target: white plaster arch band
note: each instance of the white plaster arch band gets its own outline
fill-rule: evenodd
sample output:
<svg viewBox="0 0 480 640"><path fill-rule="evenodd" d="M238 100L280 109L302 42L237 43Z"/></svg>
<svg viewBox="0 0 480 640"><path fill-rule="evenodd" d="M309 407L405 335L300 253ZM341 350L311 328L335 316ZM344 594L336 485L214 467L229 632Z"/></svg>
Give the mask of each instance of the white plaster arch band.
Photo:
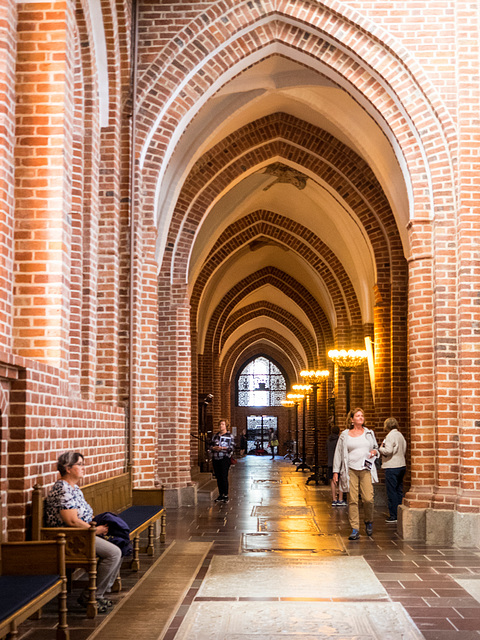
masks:
<svg viewBox="0 0 480 640"><path fill-rule="evenodd" d="M101 4L101 0L88 0L91 17L92 29L96 67L98 75L98 90L100 121L100 127L108 127L109 121L109 85L107 55L107 50L104 26Z"/></svg>
<svg viewBox="0 0 480 640"><path fill-rule="evenodd" d="M323 75L349 93L367 112L375 121L389 141L402 171L408 195L410 218L413 218L413 190L409 173L401 148L388 124L383 117L361 93L348 80L319 60L315 69L312 65L313 56L281 43L273 43L247 56L230 68L228 72L219 77L197 101L194 108L190 109L180 121L169 141L158 177L155 195L155 203L156 219L161 206L160 195L169 191L163 184L163 178L177 144L194 118L205 104L228 82L247 68L271 55L282 55ZM204 65L206 61L214 57L228 44L225 43L208 56L187 75L163 108L152 126L141 151L139 167L142 171L149 146L162 119L188 83ZM379 74L371 73L384 88L389 98L393 100L405 119L418 145L425 167L424 171L431 191L431 180L426 154L421 143L421 137L399 99ZM333 45L358 62L362 60L333 39L312 29L306 29L303 24L290 20L291 26L299 26ZM257 22L251 28L243 30L230 39L232 43L242 35L255 30L261 25ZM266 25L272 18L260 20Z"/></svg>
<svg viewBox="0 0 480 640"><path fill-rule="evenodd" d="M7 389L4 388L3 384L0 380L0 416L7 415L9 406L10 397L9 392L9 386L7 382Z"/></svg>
<svg viewBox="0 0 480 640"><path fill-rule="evenodd" d="M187 75L160 113L148 136L142 151L141 158L142 167L146 155L148 146L162 118L168 109L175 100L178 94L203 64L212 57L229 42L233 42L236 38L251 31L259 26L280 18L285 22L285 18L279 14L275 14L263 19L240 31L233 37L223 43L222 47L212 52L194 69ZM190 121L208 98L214 93L219 84L227 81L242 70L245 66L249 66L255 61L254 57L264 57L268 46L232 67L229 72L216 82L197 104L195 109L190 111L183 119L177 130L177 136L181 135ZM390 98L396 103L397 107L406 119L419 146L425 167L425 173L429 182L431 195L431 181L426 160L427 155L421 143L421 137L407 113L407 109L403 105L395 93L381 75L370 68L373 76L385 89ZM362 63L364 67L368 66L365 61L335 39L328 36L325 32L321 32L298 21L288 19L289 23L313 34L332 44L358 62ZM419 93L425 101L431 117L437 124L437 129L440 133L444 148L448 148L442 128L439 124L435 109L431 105L430 101L426 100L424 91L419 89ZM162 166L156 193L161 189L162 177L177 140L172 139ZM352 91L352 87L348 87L350 94L365 106L365 101L371 109L371 104L362 97ZM404 175L410 202L411 204L412 190L408 175L404 170ZM402 155L399 144L395 144L394 150L400 165L404 165L400 159ZM389 126L386 131L384 126L380 126L392 144L393 137ZM303 63L300 59L301 53L296 50L285 46L290 52L295 51L296 55L292 58ZM339 74L335 74L336 83L344 86L347 79L343 78L339 81ZM331 78L331 73L325 73L325 63L319 63L323 74ZM307 66L311 67L311 56L304 54L308 61ZM406 69L405 65L396 58L396 64ZM446 154L449 159L451 176L452 171L450 154ZM275 45L275 53L279 53L279 45ZM410 219L413 215L412 205L410 205ZM407 70L409 77L413 77L412 73ZM433 212L433 202L430 205ZM365 25L361 25L364 30ZM390 35L389 40L393 40Z"/></svg>
<svg viewBox="0 0 480 640"><path fill-rule="evenodd" d="M205 102L218 90L223 83L239 73L244 68L263 59L267 55L275 53L286 54L281 50L295 51L283 45L274 44L266 47L259 51L249 56L230 69L227 79L223 76L217 80L210 90L205 93L197 104L195 110L190 110L182 120L169 144L156 186L155 199L155 208L158 227L165 231L168 229L175 206L175 202L182 185L182 180L175 179L175 197L171 198L167 209L163 208L161 202L162 194L169 193L169 186L162 183L169 162L179 139L184 134L186 129ZM408 194L410 220L413 216L413 190L409 172L399 144L393 136L391 129L384 124L381 129L389 140L403 174ZM423 159L426 164L425 174L429 184L430 206L433 211L432 186L430 173L425 152L421 144L419 135L414 133ZM159 233L159 240L157 246L157 258L162 254L166 237L165 233ZM355 97L350 90L349 92L364 108L371 106L357 90ZM303 63L311 62L311 57L297 51L296 61ZM339 76L333 76L322 71L323 75L329 75L330 79L334 81L338 80ZM336 84L346 85L347 80L342 80ZM381 125L378 112L375 121ZM157 214L161 211L161 217Z"/></svg>

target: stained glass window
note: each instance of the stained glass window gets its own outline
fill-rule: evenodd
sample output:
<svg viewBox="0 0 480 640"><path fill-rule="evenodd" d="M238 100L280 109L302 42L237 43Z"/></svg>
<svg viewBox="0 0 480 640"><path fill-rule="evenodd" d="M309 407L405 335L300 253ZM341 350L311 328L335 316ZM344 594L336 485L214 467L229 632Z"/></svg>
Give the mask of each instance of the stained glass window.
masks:
<svg viewBox="0 0 480 640"><path fill-rule="evenodd" d="M263 356L259 356L248 363L241 371L238 377L237 386L237 402L238 406L251 406L255 407L268 406L279 406L286 396L286 383L285 376L275 363Z"/></svg>

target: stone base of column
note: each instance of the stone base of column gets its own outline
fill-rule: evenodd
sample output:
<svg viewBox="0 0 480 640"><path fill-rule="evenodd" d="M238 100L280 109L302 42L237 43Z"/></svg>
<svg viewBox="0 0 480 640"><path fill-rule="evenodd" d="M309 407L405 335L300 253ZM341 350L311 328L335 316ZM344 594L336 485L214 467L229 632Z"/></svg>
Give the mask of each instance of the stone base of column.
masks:
<svg viewBox="0 0 480 640"><path fill-rule="evenodd" d="M195 485L178 488L164 488L164 506L168 511L168 508L177 508L185 506L193 506L197 505L197 493L196 486Z"/></svg>
<svg viewBox="0 0 480 640"><path fill-rule="evenodd" d="M480 546L480 513L460 513L452 510L424 509L416 509L403 506L399 506L397 530L402 539L409 541L421 541L428 544L460 547L467 548Z"/></svg>

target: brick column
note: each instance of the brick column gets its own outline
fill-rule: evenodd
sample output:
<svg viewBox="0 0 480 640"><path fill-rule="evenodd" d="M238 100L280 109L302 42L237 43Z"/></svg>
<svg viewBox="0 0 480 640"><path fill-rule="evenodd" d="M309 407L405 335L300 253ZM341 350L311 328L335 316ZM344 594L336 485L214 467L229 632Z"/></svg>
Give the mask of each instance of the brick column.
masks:
<svg viewBox="0 0 480 640"><path fill-rule="evenodd" d="M410 222L408 227L411 250L411 257L409 261L409 303L408 312L409 334L410 407L411 451L411 487L400 510L400 530L403 536L409 539L425 539L425 509L431 506L435 482L435 422L434 327L434 293L433 270L432 227L430 220L417 219Z"/></svg>
<svg viewBox="0 0 480 640"><path fill-rule="evenodd" d="M184 504L191 504L194 499L190 471L191 386L190 315L187 286L179 283L170 284L168 277L159 281L158 321L159 335L159 378L158 417L159 421L158 440L158 462L157 477L165 492L166 505L177 506Z"/></svg>
<svg viewBox="0 0 480 640"><path fill-rule="evenodd" d="M133 295L133 323L130 329L132 336L132 369L130 373L132 378L131 418L133 442L132 462L134 470L134 480L137 487L144 487L155 484L160 485L161 481L157 476L157 467L162 464L163 451L159 450L157 439L159 421L158 410L158 389L161 384L158 373L159 363L163 363L161 351L158 346L158 314L157 277L158 265L155 258L156 229L152 226L142 225L140 220L133 230L137 236L135 247L136 252L130 279Z"/></svg>
<svg viewBox="0 0 480 640"><path fill-rule="evenodd" d="M0 301L0 343L3 350L10 350L12 343L11 321L12 305L13 241L14 189L14 132L15 122L14 117L15 105L14 86L16 38L15 31L15 11L16 3L12 0L0 0L0 86L2 87L0 105Z"/></svg>
<svg viewBox="0 0 480 640"><path fill-rule="evenodd" d="M68 326L71 226L70 216L71 194L71 124L73 108L72 91L73 69L69 58L73 45L72 29L74 6L69 2L18 4L18 26L16 104L15 195L16 201L15 224L15 272L14 348L17 354L59 367L65 378L68 372Z"/></svg>
<svg viewBox="0 0 480 640"><path fill-rule="evenodd" d="M458 106L458 144L459 194L457 227L458 241L458 338L459 344L458 365L459 401L457 409L459 416L458 432L459 444L459 466L461 470L457 503L457 509L462 515L464 527L469 519L473 538L466 543L478 545L480 536L480 480L478 471L480 467L480 400L478 392L478 366L480 347L480 334L478 326L480 309L479 302L480 262L478 250L480 242L480 207L478 199L478 191L480 183L480 163L478 152L480 140L478 129L478 105L480 98L480 87L478 72L480 50L478 37L479 27L478 6L477 15L473 18L471 3L460 0L455 4L457 23L457 41L461 44L457 66L459 99ZM456 532L456 538L463 540L463 534L460 530Z"/></svg>

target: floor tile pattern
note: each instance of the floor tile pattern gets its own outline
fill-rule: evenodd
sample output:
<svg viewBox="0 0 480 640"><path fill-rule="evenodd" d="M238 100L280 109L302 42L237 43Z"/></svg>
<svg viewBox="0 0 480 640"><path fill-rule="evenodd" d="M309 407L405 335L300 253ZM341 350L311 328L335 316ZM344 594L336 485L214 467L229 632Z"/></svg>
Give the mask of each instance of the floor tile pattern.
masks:
<svg viewBox="0 0 480 640"><path fill-rule="evenodd" d="M272 603L268 602L258 603L222 603L193 603L174 640L260 640L326 640L330 639L343 640L421 640L422 636L400 605L393 603L316 603L304 602Z"/></svg>
<svg viewBox="0 0 480 640"><path fill-rule="evenodd" d="M310 533L319 532L318 526L313 518L295 518L285 519L262 517L258 517L258 532L265 532L285 531L294 532L308 532Z"/></svg>
<svg viewBox="0 0 480 640"><path fill-rule="evenodd" d="M247 533L242 536L242 551L246 552L273 551L282 551L290 555L293 553L304 553L326 555L336 555L346 553L345 548L339 536L329 536L324 534L304 533L286 530L269 533Z"/></svg>
<svg viewBox="0 0 480 640"><path fill-rule="evenodd" d="M359 541L348 541L349 528L346 508L331 507L331 490L326 486L304 485L310 472L296 472L296 467L288 460L246 456L230 472L230 502L226 504L201 503L197 506L167 510L167 545L155 544L157 553L162 553L171 541L212 542L212 547L197 573L180 606L171 612L171 622L162 640L201 640L193 636L189 638L179 630L189 612L207 606L215 610L220 606L239 610L240 604L256 620L262 620L262 634L257 634L255 640L273 638L267 621L275 618L274 611L291 605L298 611L307 606L334 608L338 611L353 611L352 607L385 608L399 616L406 633L412 632L409 620L413 621L426 640L480 640L480 603L474 588L480 580L480 549L458 549L403 541L397 535L395 525L385 523L385 508L375 508L374 533L368 538L363 530ZM339 536L349 557L327 558L336 562L348 559L357 559L368 565L387 594L382 600L360 599L353 601L312 599L307 596L283 598L277 596L255 595L249 589L246 596L235 596L222 590L220 595L200 596L199 592L213 560L224 557L265 559L283 558L291 562L295 558L301 562L322 559L301 551L250 551L241 549L243 537L256 533L293 533L300 528L299 534L318 533L327 536ZM68 617L71 630L71 640L87 640L96 627L111 616L98 616L95 621L88 620L76 602L81 584L74 584L74 591L68 598ZM54 603L45 607L42 620L28 620L19 628L19 640L55 640L56 607ZM156 560L142 554L142 568L137 574L122 568L124 590L111 598L119 604L138 583L138 579ZM131 621L135 631L129 637L142 636L142 626L150 611L143 607ZM282 633L281 640L318 640L318 635ZM333 628L322 631L323 638L341 639ZM256 605L265 613L267 623L263 624L263 614L254 614ZM222 639L237 640L237 636L227 633ZM275 605L270 613L262 608L269 604ZM360 590L363 580L356 579L355 583ZM381 640L391 640L388 632ZM312 532L312 521L318 529ZM355 640L366 640L357 634Z"/></svg>

